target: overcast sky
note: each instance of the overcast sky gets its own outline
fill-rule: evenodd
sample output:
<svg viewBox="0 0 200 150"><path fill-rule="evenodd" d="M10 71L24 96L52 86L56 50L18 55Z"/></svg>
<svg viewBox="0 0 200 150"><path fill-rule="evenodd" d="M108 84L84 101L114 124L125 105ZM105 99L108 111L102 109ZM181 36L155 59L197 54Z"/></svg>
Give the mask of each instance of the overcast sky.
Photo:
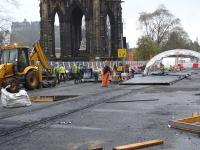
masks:
<svg viewBox="0 0 200 150"><path fill-rule="evenodd" d="M176 17L182 20L181 21L182 26L189 35L192 40L196 40L195 39L200 37L200 0L123 0L126 1L122 4L123 12L123 17L125 22L124 27L124 34L127 38L127 42L129 42L131 46L132 47L136 46L137 39L141 36L141 32L139 29L138 19L139 17L139 13L144 11L149 12L151 12L155 10L160 4L164 4L169 11ZM4 9L9 8L10 8L9 16L10 15L16 21L23 21L25 17L28 21L38 21L40 20L39 11L39 1L37 0L17 0L19 1L19 5L17 8L4 6ZM0 1L4 1L6 0L2 0Z"/></svg>

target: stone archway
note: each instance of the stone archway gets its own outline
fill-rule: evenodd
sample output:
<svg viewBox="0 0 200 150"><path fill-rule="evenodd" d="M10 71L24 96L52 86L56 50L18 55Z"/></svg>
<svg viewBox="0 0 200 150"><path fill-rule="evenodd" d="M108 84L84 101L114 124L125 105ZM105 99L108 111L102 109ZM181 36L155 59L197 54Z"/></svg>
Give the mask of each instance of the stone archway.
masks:
<svg viewBox="0 0 200 150"><path fill-rule="evenodd" d="M114 15L112 11L111 12L110 8L107 8L107 14L106 14L109 19L110 25L110 37L108 37L106 38L106 42L110 42L106 44L108 45L107 49L107 52L109 57L115 57L115 50L116 52L115 47L116 49L115 44L116 44L115 41L116 41L115 36L116 38L115 33L115 25L116 27Z"/></svg>
<svg viewBox="0 0 200 150"><path fill-rule="evenodd" d="M44 50L47 55L51 60L55 59L55 41L54 37L53 28L55 13L57 13L59 17L60 23L60 31L61 53L61 59L65 61L74 60L89 59L97 57L109 57L108 53L106 49L106 39L107 35L105 27L106 21L105 17L108 15L110 20L111 26L111 50L110 57L117 57L117 49L121 47L121 36L123 35L122 12L121 4L121 0L117 1L109 0L94 0L90 1L74 0L41 0L40 4L41 26L41 43ZM85 28L86 46L86 51L79 51L80 47L82 38L82 34L81 29L83 16L85 16L86 30Z"/></svg>
<svg viewBox="0 0 200 150"><path fill-rule="evenodd" d="M71 40L72 38L71 42L72 56L73 57L78 57L79 55L79 50L81 45L82 35L82 19L84 15L85 17L85 14L81 8L76 4L72 4L75 5L70 9L72 10L70 14L71 21L70 25L71 23Z"/></svg>
<svg viewBox="0 0 200 150"><path fill-rule="evenodd" d="M59 37L60 41L60 54L64 48L63 47L63 43L62 38L63 40L62 35L64 34L61 34L62 30L63 30L63 26L62 26L64 15L63 13L57 5L52 12L51 17L52 17L51 20L52 20L51 23L51 28L52 32L51 30L52 36L52 53L53 57L57 58L56 57L56 51L55 36L56 38L55 31L56 31L55 26L55 19L56 15L57 15L59 22L58 21L59 25L59 26L58 30L60 38Z"/></svg>

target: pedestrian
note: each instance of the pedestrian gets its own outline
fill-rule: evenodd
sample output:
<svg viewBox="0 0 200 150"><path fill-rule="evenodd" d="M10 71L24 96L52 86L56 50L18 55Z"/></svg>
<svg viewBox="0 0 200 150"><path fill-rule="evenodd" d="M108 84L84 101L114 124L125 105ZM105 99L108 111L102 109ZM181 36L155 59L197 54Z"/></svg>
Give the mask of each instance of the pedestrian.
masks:
<svg viewBox="0 0 200 150"><path fill-rule="evenodd" d="M104 87L108 87L109 83L109 78L111 73L111 69L108 64L108 61L103 62L105 63L105 65L103 69L102 82L102 86Z"/></svg>

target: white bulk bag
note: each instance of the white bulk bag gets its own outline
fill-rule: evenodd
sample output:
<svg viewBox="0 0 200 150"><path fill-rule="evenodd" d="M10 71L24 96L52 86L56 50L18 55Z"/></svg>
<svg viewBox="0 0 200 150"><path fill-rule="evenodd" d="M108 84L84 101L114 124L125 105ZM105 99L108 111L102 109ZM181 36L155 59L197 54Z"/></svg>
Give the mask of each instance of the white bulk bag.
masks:
<svg viewBox="0 0 200 150"><path fill-rule="evenodd" d="M11 93L6 90L9 86L5 87L7 88L2 88L1 91L1 98L2 106L5 107L11 108L15 107L19 107L30 106L31 104L30 98L25 90L21 90L17 93Z"/></svg>

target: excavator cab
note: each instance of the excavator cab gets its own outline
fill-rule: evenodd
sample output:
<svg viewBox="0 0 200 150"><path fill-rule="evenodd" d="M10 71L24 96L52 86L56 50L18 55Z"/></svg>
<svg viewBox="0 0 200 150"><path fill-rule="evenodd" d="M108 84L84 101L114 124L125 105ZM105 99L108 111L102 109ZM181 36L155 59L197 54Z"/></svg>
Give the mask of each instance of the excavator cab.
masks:
<svg viewBox="0 0 200 150"><path fill-rule="evenodd" d="M7 64L5 65L11 69L7 69L11 71L6 74L6 76L8 76L14 74L23 73L24 69L30 65L29 61L28 52L28 48L16 48L18 49L13 49L5 50L2 52L1 59L1 64ZM13 71L12 69L13 67Z"/></svg>

